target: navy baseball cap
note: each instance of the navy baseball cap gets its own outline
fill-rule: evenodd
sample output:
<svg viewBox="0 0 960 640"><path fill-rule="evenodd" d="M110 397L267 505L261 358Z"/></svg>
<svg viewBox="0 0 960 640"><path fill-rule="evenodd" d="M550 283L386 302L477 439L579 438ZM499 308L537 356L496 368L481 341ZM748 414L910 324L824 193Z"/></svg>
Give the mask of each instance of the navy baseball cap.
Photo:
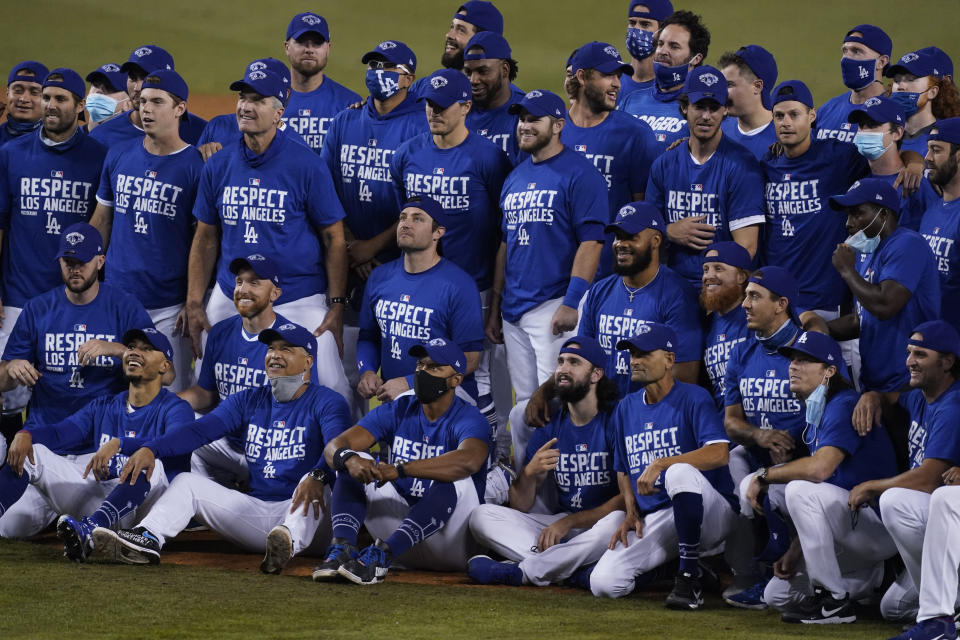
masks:
<svg viewBox="0 0 960 640"><path fill-rule="evenodd" d="M916 53L924 53L932 56L936 62L937 68L941 76L953 76L953 62L949 55L939 47L933 46L918 49Z"/></svg>
<svg viewBox="0 0 960 640"><path fill-rule="evenodd" d="M765 109L772 109L771 92L776 84L778 69L774 56L766 49L758 45L746 45L735 52L763 83L763 90L761 94L762 103Z"/></svg>
<svg viewBox="0 0 960 640"><path fill-rule="evenodd" d="M518 114L525 111L537 117L550 116L558 118L566 118L566 108L562 99L554 93L548 90L534 90L525 94L521 101L513 104L508 107L508 113L513 114Z"/></svg>
<svg viewBox="0 0 960 640"><path fill-rule="evenodd" d="M401 206L401 211L408 208L415 208L420 209L429 215L440 226L447 227L448 219L444 208L437 200L425 195L408 197L407 201ZM462 72L457 72L462 76Z"/></svg>
<svg viewBox="0 0 960 640"><path fill-rule="evenodd" d="M427 79L427 83L420 92L417 101L425 100L435 104L444 109L448 108L455 103L463 103L472 100L472 91L470 81L462 71L453 69L442 69L435 72Z"/></svg>
<svg viewBox="0 0 960 640"><path fill-rule="evenodd" d="M259 278L269 280L277 286L280 286L279 270L273 261L261 254L253 254L243 257L234 258L229 264L229 271L235 275L239 273L241 269L251 269Z"/></svg>
<svg viewBox="0 0 960 640"><path fill-rule="evenodd" d="M81 222L70 226L61 235L58 252L56 258L68 258L87 263L96 256L104 253L101 234L96 228L85 222Z"/></svg>
<svg viewBox="0 0 960 640"><path fill-rule="evenodd" d="M146 89L150 88L163 90L185 101L188 97L188 88L187 84L184 80L175 70L163 70L152 72L146 77L141 88Z"/></svg>
<svg viewBox="0 0 960 640"><path fill-rule="evenodd" d="M662 21L674 13L674 9L670 0L630 0L628 7L627 17L651 18L658 21ZM637 6L642 6L646 9L638 9Z"/></svg>
<svg viewBox="0 0 960 640"><path fill-rule="evenodd" d="M291 77L290 71L286 64L275 58L271 57L267 57L254 60L248 64L244 73L252 71L265 70L275 73L281 77L285 85L290 85Z"/></svg>
<svg viewBox="0 0 960 640"><path fill-rule="evenodd" d="M512 51L510 45L502 35L492 31L483 31L474 35L469 41L467 45L464 49L464 60L497 59L501 59L508 60L512 58ZM479 49L483 52L469 53L472 49Z"/></svg>
<svg viewBox="0 0 960 640"><path fill-rule="evenodd" d="M287 101L287 88L280 76L268 70L257 70L247 72L242 80L234 81L229 87L231 91L251 91L260 95L276 97L285 105Z"/></svg>
<svg viewBox="0 0 960 640"><path fill-rule="evenodd" d="M862 105L851 110L848 115L848 122L860 125L869 120L878 124L893 123L904 127L905 117L903 109L896 101L884 96L875 96L866 100Z"/></svg>
<svg viewBox="0 0 960 640"><path fill-rule="evenodd" d="M880 178L864 178L853 183L845 193L829 197L830 207L838 211L844 211L848 208L867 203L876 204L889 209L895 212L899 212L900 204L900 198L895 190L887 180Z"/></svg>
<svg viewBox="0 0 960 640"><path fill-rule="evenodd" d="M831 337L823 333L810 331L801 333L792 345L782 347L777 350L782 355L791 359L798 353L806 355L827 365L832 365L836 367L839 375L850 382L850 375L842 356L840 345Z"/></svg>
<svg viewBox="0 0 960 640"><path fill-rule="evenodd" d="M135 339L139 339L146 342L159 351L172 363L173 361L173 351L171 343L165 335L153 327L138 329L131 329L125 332L122 338L121 342L126 346Z"/></svg>
<svg viewBox="0 0 960 640"><path fill-rule="evenodd" d="M864 45L872 49L881 55L890 55L892 51L892 40L883 30L876 26L868 24L862 24L853 28L847 32L844 38L844 42L856 42ZM852 36L853 33L860 33L860 36Z"/></svg>
<svg viewBox="0 0 960 640"><path fill-rule="evenodd" d="M908 344L930 349L942 353L948 353L960 358L960 336L955 328L944 320L933 320L919 324L910 334L920 334L920 339L909 338Z"/></svg>
<svg viewBox="0 0 960 640"><path fill-rule="evenodd" d="M710 66L701 66L690 72L685 81L682 93L686 95L690 105L705 99L710 99L716 101L722 106L726 105L728 96L727 83L725 78L719 70Z"/></svg>
<svg viewBox="0 0 960 640"><path fill-rule="evenodd" d="M798 320L795 309L795 305L799 299L799 288L793 275L787 270L778 266L766 266L759 269L752 274L748 281L765 288L775 295L787 298L788 302L788 313L794 320Z"/></svg>
<svg viewBox="0 0 960 640"><path fill-rule="evenodd" d="M8 85L18 81L41 84L49 72L48 68L40 62L28 60L16 64L11 70L8 76ZM23 74L24 70L32 75L27 75Z"/></svg>
<svg viewBox="0 0 960 640"><path fill-rule="evenodd" d="M578 336L569 339L564 342L559 352L560 354L569 353L578 355L597 367L605 368L608 358L607 354L596 339L585 336Z"/></svg>
<svg viewBox="0 0 960 640"><path fill-rule="evenodd" d="M664 233L666 225L658 208L648 202L638 201L625 205L619 209L615 221L604 228L605 233L612 233L618 230L633 236L648 228L652 228Z"/></svg>
<svg viewBox="0 0 960 640"><path fill-rule="evenodd" d="M923 53L919 51L905 53L895 64L889 65L884 71L884 75L891 78L898 74L910 74L917 78L929 76L940 76L942 72L937 67L937 62L934 56L928 53Z"/></svg>
<svg viewBox="0 0 960 640"><path fill-rule="evenodd" d="M128 73L133 69L138 69L145 74L162 69L166 69L171 70L175 68L173 57L164 49L156 45L151 45L140 46L132 52L127 62L123 63L120 68L122 72Z"/></svg>
<svg viewBox="0 0 960 640"><path fill-rule="evenodd" d="M772 106L787 101L797 101L803 104L809 108L814 108L814 101L811 92L805 83L799 80L789 80L781 83L772 91Z"/></svg>
<svg viewBox="0 0 960 640"><path fill-rule="evenodd" d="M960 117L953 117L939 120L934 124L929 134L928 140L937 141L941 141L956 144L960 144Z"/></svg>
<svg viewBox="0 0 960 640"><path fill-rule="evenodd" d="M495 7L493 3L485 0L470 0L460 6L453 18L467 22L473 25L476 29L481 30L491 31L499 34L503 34L503 18L501 12Z"/></svg>
<svg viewBox="0 0 960 640"><path fill-rule="evenodd" d="M403 42L396 40L388 40L379 43L374 49L364 54L361 59L362 64L366 64L372 60L380 60L394 63L406 67L411 74L415 71L417 62L416 57L412 50Z"/></svg>
<svg viewBox="0 0 960 640"><path fill-rule="evenodd" d="M633 349L643 352L650 352L660 349L667 351L674 352L677 344L676 334L673 329L664 324L653 322L639 325L637 332L631 337L619 340L616 345L617 350L626 350Z"/></svg>
<svg viewBox="0 0 960 640"><path fill-rule="evenodd" d="M86 81L91 82L99 81L103 82L115 92L126 92L126 74L120 70L120 66L114 63L106 63L86 75Z"/></svg>
<svg viewBox="0 0 960 640"><path fill-rule="evenodd" d="M78 100L83 100L86 94L86 86L82 77L75 70L68 68L57 68L50 71L46 77L42 82L42 87L58 87L69 91L75 95Z"/></svg>
<svg viewBox="0 0 960 640"><path fill-rule="evenodd" d="M291 322L288 322L278 327L265 329L261 331L258 337L259 342L269 345L276 340L282 340L288 343L306 350L309 355L316 357L316 339L310 331L301 326Z"/></svg>
<svg viewBox="0 0 960 640"><path fill-rule="evenodd" d="M714 243L708 246L704 251L701 257L701 265L710 262L718 262L729 265L742 270L750 270L752 261L750 255L746 248L734 241L723 241Z"/></svg>
<svg viewBox="0 0 960 640"><path fill-rule="evenodd" d="M438 364L451 366L460 374L466 374L466 358L463 351L453 342L438 337L422 344L413 345L408 351L408 355L418 358L428 357Z"/></svg>
<svg viewBox="0 0 960 640"><path fill-rule="evenodd" d="M566 63L565 68L573 66L573 62L575 58L578 51L578 49L574 49L568 57Z"/></svg>
<svg viewBox="0 0 960 640"><path fill-rule="evenodd" d="M312 12L305 12L296 15L289 24L286 33L286 39L296 39L307 33L315 33L321 36L326 42L330 40L328 24L324 17Z"/></svg>
<svg viewBox="0 0 960 640"><path fill-rule="evenodd" d="M608 43L597 41L592 41L579 47L572 60L573 72L583 69L594 69L603 73L627 73L632 74L633 70L631 65L623 61L617 48Z"/></svg>

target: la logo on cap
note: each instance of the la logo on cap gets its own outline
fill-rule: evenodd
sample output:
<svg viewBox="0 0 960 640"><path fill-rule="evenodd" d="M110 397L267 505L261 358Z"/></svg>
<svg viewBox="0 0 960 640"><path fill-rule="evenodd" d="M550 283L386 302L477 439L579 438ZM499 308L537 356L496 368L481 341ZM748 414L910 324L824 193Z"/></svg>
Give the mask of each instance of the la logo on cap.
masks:
<svg viewBox="0 0 960 640"><path fill-rule="evenodd" d="M648 333L651 331L651 327L647 324L642 324L638 329L638 334L641 335Z"/></svg>
<svg viewBox="0 0 960 640"><path fill-rule="evenodd" d="M279 330L283 331L295 329L296 327L297 326L291 323L287 323L279 327Z"/></svg>
<svg viewBox="0 0 960 640"><path fill-rule="evenodd" d="M444 346L447 344L446 341L441 338L433 338L428 344L431 346Z"/></svg>
<svg viewBox="0 0 960 640"><path fill-rule="evenodd" d="M445 77L437 76L430 79L431 86L435 89L440 89L448 84L448 81Z"/></svg>
<svg viewBox="0 0 960 640"><path fill-rule="evenodd" d="M308 14L302 17L302 21L312 26L317 24L321 22L321 19L317 16L313 14Z"/></svg>
<svg viewBox="0 0 960 640"><path fill-rule="evenodd" d="M267 77L265 72L257 70L249 72L248 76L250 80L258 80L263 79Z"/></svg>
<svg viewBox="0 0 960 640"><path fill-rule="evenodd" d="M864 104L866 107L870 107L875 106L881 103L880 99L876 97L872 97L867 100L866 100Z"/></svg>
<svg viewBox="0 0 960 640"><path fill-rule="evenodd" d="M807 334L805 333L798 338L797 343L800 344L806 343L807 339Z"/></svg>
<svg viewBox="0 0 960 640"><path fill-rule="evenodd" d="M538 98L543 96L542 92L538 90L534 90L527 93L525 97L529 99L533 99Z"/></svg>
<svg viewBox="0 0 960 640"><path fill-rule="evenodd" d="M377 47L382 50L387 50L391 49L396 48L397 44L392 41L384 41Z"/></svg>
<svg viewBox="0 0 960 640"><path fill-rule="evenodd" d="M114 73L120 71L120 67L115 64L111 63L107 63L101 67L105 72L109 72Z"/></svg>
<svg viewBox="0 0 960 640"><path fill-rule="evenodd" d="M65 236L66 241L72 245L76 245L84 241L85 237L82 233L76 232L71 232Z"/></svg>

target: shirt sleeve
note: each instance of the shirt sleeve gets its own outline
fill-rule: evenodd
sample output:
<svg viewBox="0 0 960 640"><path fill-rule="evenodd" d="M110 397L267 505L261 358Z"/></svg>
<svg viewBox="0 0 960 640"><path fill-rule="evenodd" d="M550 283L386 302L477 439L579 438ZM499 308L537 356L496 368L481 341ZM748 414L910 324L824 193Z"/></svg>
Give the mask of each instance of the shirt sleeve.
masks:
<svg viewBox="0 0 960 640"><path fill-rule="evenodd" d="M952 465L960 465L960 439L956 434L956 416L960 414L960 398L955 393L949 402L937 408L932 420L929 421L927 439L924 449L924 459L931 458L946 461Z"/></svg>
<svg viewBox="0 0 960 640"><path fill-rule="evenodd" d="M219 353L214 347L219 346L218 339L223 333L217 330L217 325L214 325L208 337L207 342L205 346L200 369L197 379L198 386L210 392L217 392L214 371L215 366Z"/></svg>
<svg viewBox="0 0 960 640"><path fill-rule="evenodd" d="M482 309L480 295L473 280L468 277L463 279L462 284L452 291L450 323L452 330L451 338L464 352L475 351L481 351L483 347L484 335L482 319Z"/></svg>
<svg viewBox="0 0 960 640"><path fill-rule="evenodd" d="M827 406L818 430L818 449L828 445L842 450L849 456L854 455L859 448L864 439L854 430L852 423L852 412L853 406L840 402L831 401Z"/></svg>
<svg viewBox="0 0 960 640"><path fill-rule="evenodd" d="M397 399L392 402L378 406L361 419L358 424L369 432L378 441L391 440L396 429L396 420L400 417L401 413L399 407L409 401L404 398Z"/></svg>
<svg viewBox="0 0 960 640"><path fill-rule="evenodd" d="M184 402L178 402L164 413L162 421L159 425L159 436L174 430L182 425L187 425L195 421L194 413L190 406ZM137 450L147 444L151 438L139 437L122 437L120 453L124 455L131 455Z"/></svg>
<svg viewBox="0 0 960 640"><path fill-rule="evenodd" d="M340 178L339 155L340 148L339 139L339 133L341 117L335 116L330 125L324 139L320 152L320 159L326 166L331 176L334 177L334 183L337 184Z"/></svg>
<svg viewBox="0 0 960 640"><path fill-rule="evenodd" d="M630 470L628 462L624 439L624 421L626 419L624 408L625 404L622 401L617 407L612 417L613 422L612 429L614 434L613 463L613 467L615 471L629 474Z"/></svg>
<svg viewBox="0 0 960 640"><path fill-rule="evenodd" d="M739 156L742 164L728 174L727 203L726 209L728 229L732 231L756 224L763 224L766 219L764 201L764 189L765 181L762 170L759 164L750 152L745 151Z"/></svg>
<svg viewBox="0 0 960 640"><path fill-rule="evenodd" d="M389 166L389 170L393 183L394 189L397 199L398 212L406 201L407 195L404 178L404 173L407 151L410 141L408 140L400 145L396 151L391 157Z"/></svg>
<svg viewBox="0 0 960 640"><path fill-rule="evenodd" d="M353 423L349 408L344 398L334 391L327 391L324 395L324 401L319 406L316 417L320 424L324 447L350 427ZM334 472L327 464L321 448L321 453L316 466L330 474Z"/></svg>
<svg viewBox="0 0 960 640"><path fill-rule="evenodd" d="M2 360L9 361L16 359L21 359L36 363L36 342L38 338L36 334L34 310L35 306L28 301L13 327L3 352Z"/></svg>
<svg viewBox="0 0 960 640"><path fill-rule="evenodd" d="M662 188L663 180L663 169L665 162L666 155L660 155L652 164L649 172L649 176L645 191L645 201L653 205L664 215L665 209L664 193Z"/></svg>
<svg viewBox="0 0 960 640"><path fill-rule="evenodd" d="M487 444L489 449L490 437L490 424L482 414L472 405L464 403L460 408L454 424L454 432L457 439L458 448L465 440L473 438L481 440Z"/></svg>
<svg viewBox="0 0 960 640"><path fill-rule="evenodd" d="M217 156L215 155L205 164L201 174L196 201L193 210L194 216L197 220L206 224L215 226L219 224L219 211L217 207L218 195L216 191L214 171L217 165Z"/></svg>
<svg viewBox="0 0 960 640"><path fill-rule="evenodd" d="M105 161L101 172L99 184L96 196L97 202L105 206L113 207L114 203L113 176L116 162L115 163L116 154L110 151Z"/></svg>
<svg viewBox="0 0 960 640"><path fill-rule="evenodd" d="M698 446L700 447L719 442L728 443L729 439L723 426L722 421L714 403L708 392L701 387L694 386L689 388L691 395L689 399L692 422L696 431Z"/></svg>
<svg viewBox="0 0 960 640"><path fill-rule="evenodd" d="M927 243L919 237L905 235L911 232L907 231L894 238L895 242L885 248L882 262L875 281L879 283L888 280L893 280L912 292L917 290L928 262L934 259L932 251Z"/></svg>
<svg viewBox="0 0 960 640"><path fill-rule="evenodd" d="M42 425L24 429L30 433L34 444L41 444L55 450L71 448L87 443L98 444L93 442L95 426L99 423L98 409L101 403L95 400L88 403L78 411L71 416L58 423L51 425Z"/></svg>
<svg viewBox="0 0 960 640"><path fill-rule="evenodd" d="M596 308L598 296L596 292L597 285L599 281L592 284L587 293L579 315L578 324L575 335L593 338L597 338L597 334L596 321L598 313Z"/></svg>
<svg viewBox="0 0 960 640"><path fill-rule="evenodd" d="M8 230L10 227L10 217L13 206L13 194L10 185L10 180L14 178L9 174L9 154L0 147L0 230Z"/></svg>
<svg viewBox="0 0 960 640"><path fill-rule="evenodd" d="M357 349L357 365L360 372L370 371L377 372L380 367L380 348L382 341L382 336L374 313L372 293L378 280L375 272L364 288L361 310L358 319L359 334ZM381 268L390 269L389 265Z"/></svg>

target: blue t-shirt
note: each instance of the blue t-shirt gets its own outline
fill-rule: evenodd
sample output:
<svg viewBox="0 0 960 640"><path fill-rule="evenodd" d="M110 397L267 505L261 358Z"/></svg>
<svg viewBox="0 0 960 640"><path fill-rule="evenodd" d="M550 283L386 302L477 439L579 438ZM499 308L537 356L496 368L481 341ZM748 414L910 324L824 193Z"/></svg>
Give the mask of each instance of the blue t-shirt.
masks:
<svg viewBox="0 0 960 640"><path fill-rule="evenodd" d="M714 443L730 443L708 391L701 387L676 381L666 396L654 404L647 404L644 389L630 394L617 405L613 418L616 431L614 463L616 471L629 474L639 512L642 516L667 507L672 503L663 485L663 472L655 483L659 490L654 495L641 495L637 493L637 481L649 464L656 459L684 454ZM732 508L736 500L729 468L725 465L702 473L716 490L729 500Z"/></svg>
<svg viewBox="0 0 960 640"><path fill-rule="evenodd" d="M698 303L694 292L681 277L666 266L661 266L652 281L634 293L633 302L621 276L614 274L595 283L589 290L582 308L577 334L597 339L608 355L605 374L617 383L621 397L632 391L639 390L640 386L632 382L629 351L616 350L617 341L634 336L641 325L652 322L664 323L677 333L676 362L699 361L703 338Z"/></svg>
<svg viewBox="0 0 960 640"><path fill-rule="evenodd" d="M750 152L723 136L716 150L705 163L699 164L693 160L688 145L682 144L660 156L652 165L645 200L661 210L668 225L686 218L705 215L703 222L717 227L714 242L733 240L731 232L746 227L763 223L765 219L763 203L764 179L760 165ZM684 246L670 244L667 264L699 290L702 273L700 251Z"/></svg>
<svg viewBox="0 0 960 640"><path fill-rule="evenodd" d="M800 294L798 306L808 309L836 310L849 295L847 287L831 262L831 257L837 245L847 237L845 226L846 217L830 208L828 199L835 194L844 193L853 182L869 174L869 166L854 146L833 140L812 139L809 149L799 157L789 158L785 153L776 158L768 152L764 158L766 219L759 255L760 266L776 265L787 269L796 279Z"/></svg>
<svg viewBox="0 0 960 640"><path fill-rule="evenodd" d="M960 199L945 202L941 199L930 207L923 215L919 231L927 241L934 255L940 280L941 302L940 317L955 327L960 327L960 247L953 248L960 236Z"/></svg>
<svg viewBox="0 0 960 640"><path fill-rule="evenodd" d="M333 80L330 76L325 76L321 85L313 91L303 92L292 90L282 118L294 131L298 132L313 150L319 153L330 125L337 113L362 100L360 95Z"/></svg>
<svg viewBox="0 0 960 640"><path fill-rule="evenodd" d="M920 323L939 318L941 306L940 282L935 258L926 240L916 232L900 227L881 242L873 254L860 254L856 269L866 282L877 285L886 280L894 280L912 293L902 310L887 320L879 319L856 302L855 306L859 319L860 352L862 360L861 376L864 390L895 391L907 383L908 375L903 359L910 333Z"/></svg>
<svg viewBox="0 0 960 640"><path fill-rule="evenodd" d="M898 402L909 414L911 423L908 432L908 447L909 465L911 469L919 467L926 458L942 460L953 466L960 465L960 433L956 426L957 415L960 414L960 382L956 382L931 403L927 403L920 389L913 389L906 393L900 395Z"/></svg>
<svg viewBox="0 0 960 640"><path fill-rule="evenodd" d="M133 296L102 282L96 297L87 305L76 305L68 301L62 285L26 302L3 352L2 360L23 359L29 361L42 374L34 387L28 407L27 425L57 423L77 411L98 396L120 393L126 386L123 379L121 358L100 356L91 364L81 366L77 360L77 349L90 339L119 342L126 331L136 328L152 327L153 323L143 307ZM57 453L82 453L90 449L63 451Z"/></svg>
<svg viewBox="0 0 960 640"><path fill-rule="evenodd" d="M936 193L926 177L921 180L919 188L908 196L904 196L902 186L898 185L895 189L900 199L900 208L897 225L916 231L920 228L922 219L926 211L942 202L941 196ZM898 178L897 173L886 175L872 175L869 177L886 180L892 187Z"/></svg>
<svg viewBox="0 0 960 640"><path fill-rule="evenodd" d="M469 134L461 144L449 149L440 149L434 144L431 133L424 133L404 142L392 157L390 169L399 198L398 210L409 196L426 195L438 201L444 209L447 219L446 231L442 239L443 254L471 276L480 290L486 290L492 285L493 265L499 242L500 213L498 203L504 180L510 169L509 160L495 144L478 135Z"/></svg>
<svg viewBox="0 0 960 640"><path fill-rule="evenodd" d="M505 284L501 308L503 319L514 323L527 311L546 301L563 296L568 284L575 254L583 241L603 241L603 229L609 218L606 183L592 163L566 146L561 152L542 162L534 163L531 156L511 172L504 184L500 205L503 212L502 237L506 245Z"/></svg>
<svg viewBox="0 0 960 640"><path fill-rule="evenodd" d="M858 129L858 125L848 122L848 117L851 111L862 106L853 104L850 100L853 94L852 90L832 98L817 109L817 117L815 123L816 138L820 140L829 139L835 139L841 142L852 144Z"/></svg>
<svg viewBox="0 0 960 640"><path fill-rule="evenodd" d="M511 166L515 166L528 156L519 150L516 132L520 115L508 113L509 106L522 100L525 95L521 92L513 92L505 104L497 108L486 110L479 109L475 105L467 114L465 124L471 132L488 139L499 147L508 156Z"/></svg>
<svg viewBox="0 0 960 640"><path fill-rule="evenodd" d="M623 74L620 78L620 91L618 95L617 105L621 110L623 104L628 96L634 92L640 90L651 91L655 89L655 79L642 82L633 81L632 75Z"/></svg>
<svg viewBox="0 0 960 640"><path fill-rule="evenodd" d="M924 157L928 150L928 142L931 129L936 126L936 122L926 127L917 131L913 136L909 136L905 130L900 151L913 151Z"/></svg>
<svg viewBox="0 0 960 640"><path fill-rule="evenodd" d="M764 157L769 151L770 145L777 141L775 127L772 121L755 131L744 133L740 128L738 118L729 115L721 123L722 134L747 149L754 155L757 160L762 161Z"/></svg>
<svg viewBox="0 0 960 640"><path fill-rule="evenodd" d="M147 309L157 309L183 303L186 297L188 256L194 227L193 209L201 173L204 163L197 149L189 145L171 155L159 156L147 152L141 141L137 140L111 147L104 164L97 195L98 202L113 209L112 225L107 256L106 281L136 296Z"/></svg>
<svg viewBox="0 0 960 640"><path fill-rule="evenodd" d="M705 348L703 354L703 361L712 389L717 408L722 411L726 404L725 399L726 390L725 379L727 369L734 347L748 339L752 339L746 326L746 318L743 310L739 305L728 313L712 312L709 317L707 329L705 333Z"/></svg>
<svg viewBox="0 0 960 640"><path fill-rule="evenodd" d="M220 227L220 255L217 267L217 281L223 293L231 298L236 276L229 271L229 264L234 258L255 253L267 256L279 267L283 293L274 304L282 304L327 291L327 280L323 244L320 236L321 230L345 217L329 173L318 157L304 146L291 141L290 137L277 135L263 154L255 157L240 137L207 160L203 168L195 210L197 221Z"/></svg>
<svg viewBox="0 0 960 640"><path fill-rule="evenodd" d="M559 511L571 513L592 509L600 506L619 493L618 481L613 466L616 443L616 432L611 412L600 412L587 425L577 426L571 421L568 412L563 413L533 433L526 449L526 460L531 460L538 450L550 440L558 438L553 448L559 449L559 458L556 468L546 476L552 480L557 489Z"/></svg>
<svg viewBox="0 0 960 640"><path fill-rule="evenodd" d="M110 118L99 124L90 134L92 138L108 148L132 140L142 140L145 134L143 129L133 124L130 117L133 111L127 111ZM179 127L179 136L184 142L196 146L207 123L207 120L187 111L187 119L180 122Z"/></svg>
<svg viewBox="0 0 960 640"><path fill-rule="evenodd" d="M57 257L61 232L77 222L88 222L96 206L95 197L106 149L79 130L70 140L55 146L47 146L41 138L42 131L14 139L0 148L0 227L3 231L2 266L3 304L20 308L30 299L62 283Z"/></svg>
<svg viewBox="0 0 960 640"><path fill-rule="evenodd" d="M415 396L407 395L377 407L364 416L358 424L369 432L378 441L390 443L390 464L433 458L456 450L466 439L473 438L489 444L490 425L477 408L454 396L451 406L434 422L429 421ZM434 481L410 476L392 481L396 490L412 504L419 500L432 485ZM486 455L481 468L471 476L477 491L478 499L483 503L487 469Z"/></svg>
<svg viewBox="0 0 960 640"><path fill-rule="evenodd" d="M236 113L217 115L208 121L199 140L195 146L199 147L210 142L216 142L225 145L242 136L239 130ZM301 144L308 146L306 141L293 129L283 123L278 128L278 135L284 135Z"/></svg>
<svg viewBox="0 0 960 640"><path fill-rule="evenodd" d="M689 136L688 124L680 109L677 99L683 90L677 90L667 93L660 92L656 86L646 89L640 89L631 93L620 102L619 110L642 120L648 124L654 135L658 148L658 153L662 154L674 141Z"/></svg>

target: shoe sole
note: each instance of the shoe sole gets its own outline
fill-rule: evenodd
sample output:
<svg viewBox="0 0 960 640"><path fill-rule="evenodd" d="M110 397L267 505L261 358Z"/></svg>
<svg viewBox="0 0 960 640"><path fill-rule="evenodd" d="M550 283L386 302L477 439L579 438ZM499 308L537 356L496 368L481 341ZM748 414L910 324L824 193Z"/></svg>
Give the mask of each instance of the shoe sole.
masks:
<svg viewBox="0 0 960 640"><path fill-rule="evenodd" d="M69 525L65 519L58 521L56 529L57 535L64 546L64 553L65 557L74 562L81 563L85 561L88 555L84 551L82 539L75 529Z"/></svg>
<svg viewBox="0 0 960 640"><path fill-rule="evenodd" d="M764 603L753 604L749 604L735 601L731 599L724 598L724 602L728 605L732 607L741 609L746 610L764 610L768 608L768 605Z"/></svg>
<svg viewBox="0 0 960 640"><path fill-rule="evenodd" d="M849 615L851 616L833 617L821 619L805 619L799 621L803 624L846 624L853 623L857 620L855 615Z"/></svg>
<svg viewBox="0 0 960 640"><path fill-rule="evenodd" d="M325 569L315 568L311 575L313 580L319 582L338 581L344 577L339 574L339 567L332 569Z"/></svg>
<svg viewBox="0 0 960 640"><path fill-rule="evenodd" d="M665 603L666 608L673 610L686 611L691 611L698 610L703 607L703 601L695 602L693 603L685 601L675 601L667 600Z"/></svg>
<svg viewBox="0 0 960 640"><path fill-rule="evenodd" d="M283 527L276 527L269 532L266 541L266 550L264 558L260 566L260 571L266 574L279 575L292 556L292 542L289 532Z"/></svg>
<svg viewBox="0 0 960 640"><path fill-rule="evenodd" d="M338 574L355 584L362 585L371 585L383 582L386 574L379 576L375 574L372 580L367 581L352 572L344 566L341 566L338 570Z"/></svg>
<svg viewBox="0 0 960 640"><path fill-rule="evenodd" d="M99 550L108 559L125 564L136 565L159 564L160 560L159 554L131 545L118 536L113 530L97 527L93 532L94 548Z"/></svg>

